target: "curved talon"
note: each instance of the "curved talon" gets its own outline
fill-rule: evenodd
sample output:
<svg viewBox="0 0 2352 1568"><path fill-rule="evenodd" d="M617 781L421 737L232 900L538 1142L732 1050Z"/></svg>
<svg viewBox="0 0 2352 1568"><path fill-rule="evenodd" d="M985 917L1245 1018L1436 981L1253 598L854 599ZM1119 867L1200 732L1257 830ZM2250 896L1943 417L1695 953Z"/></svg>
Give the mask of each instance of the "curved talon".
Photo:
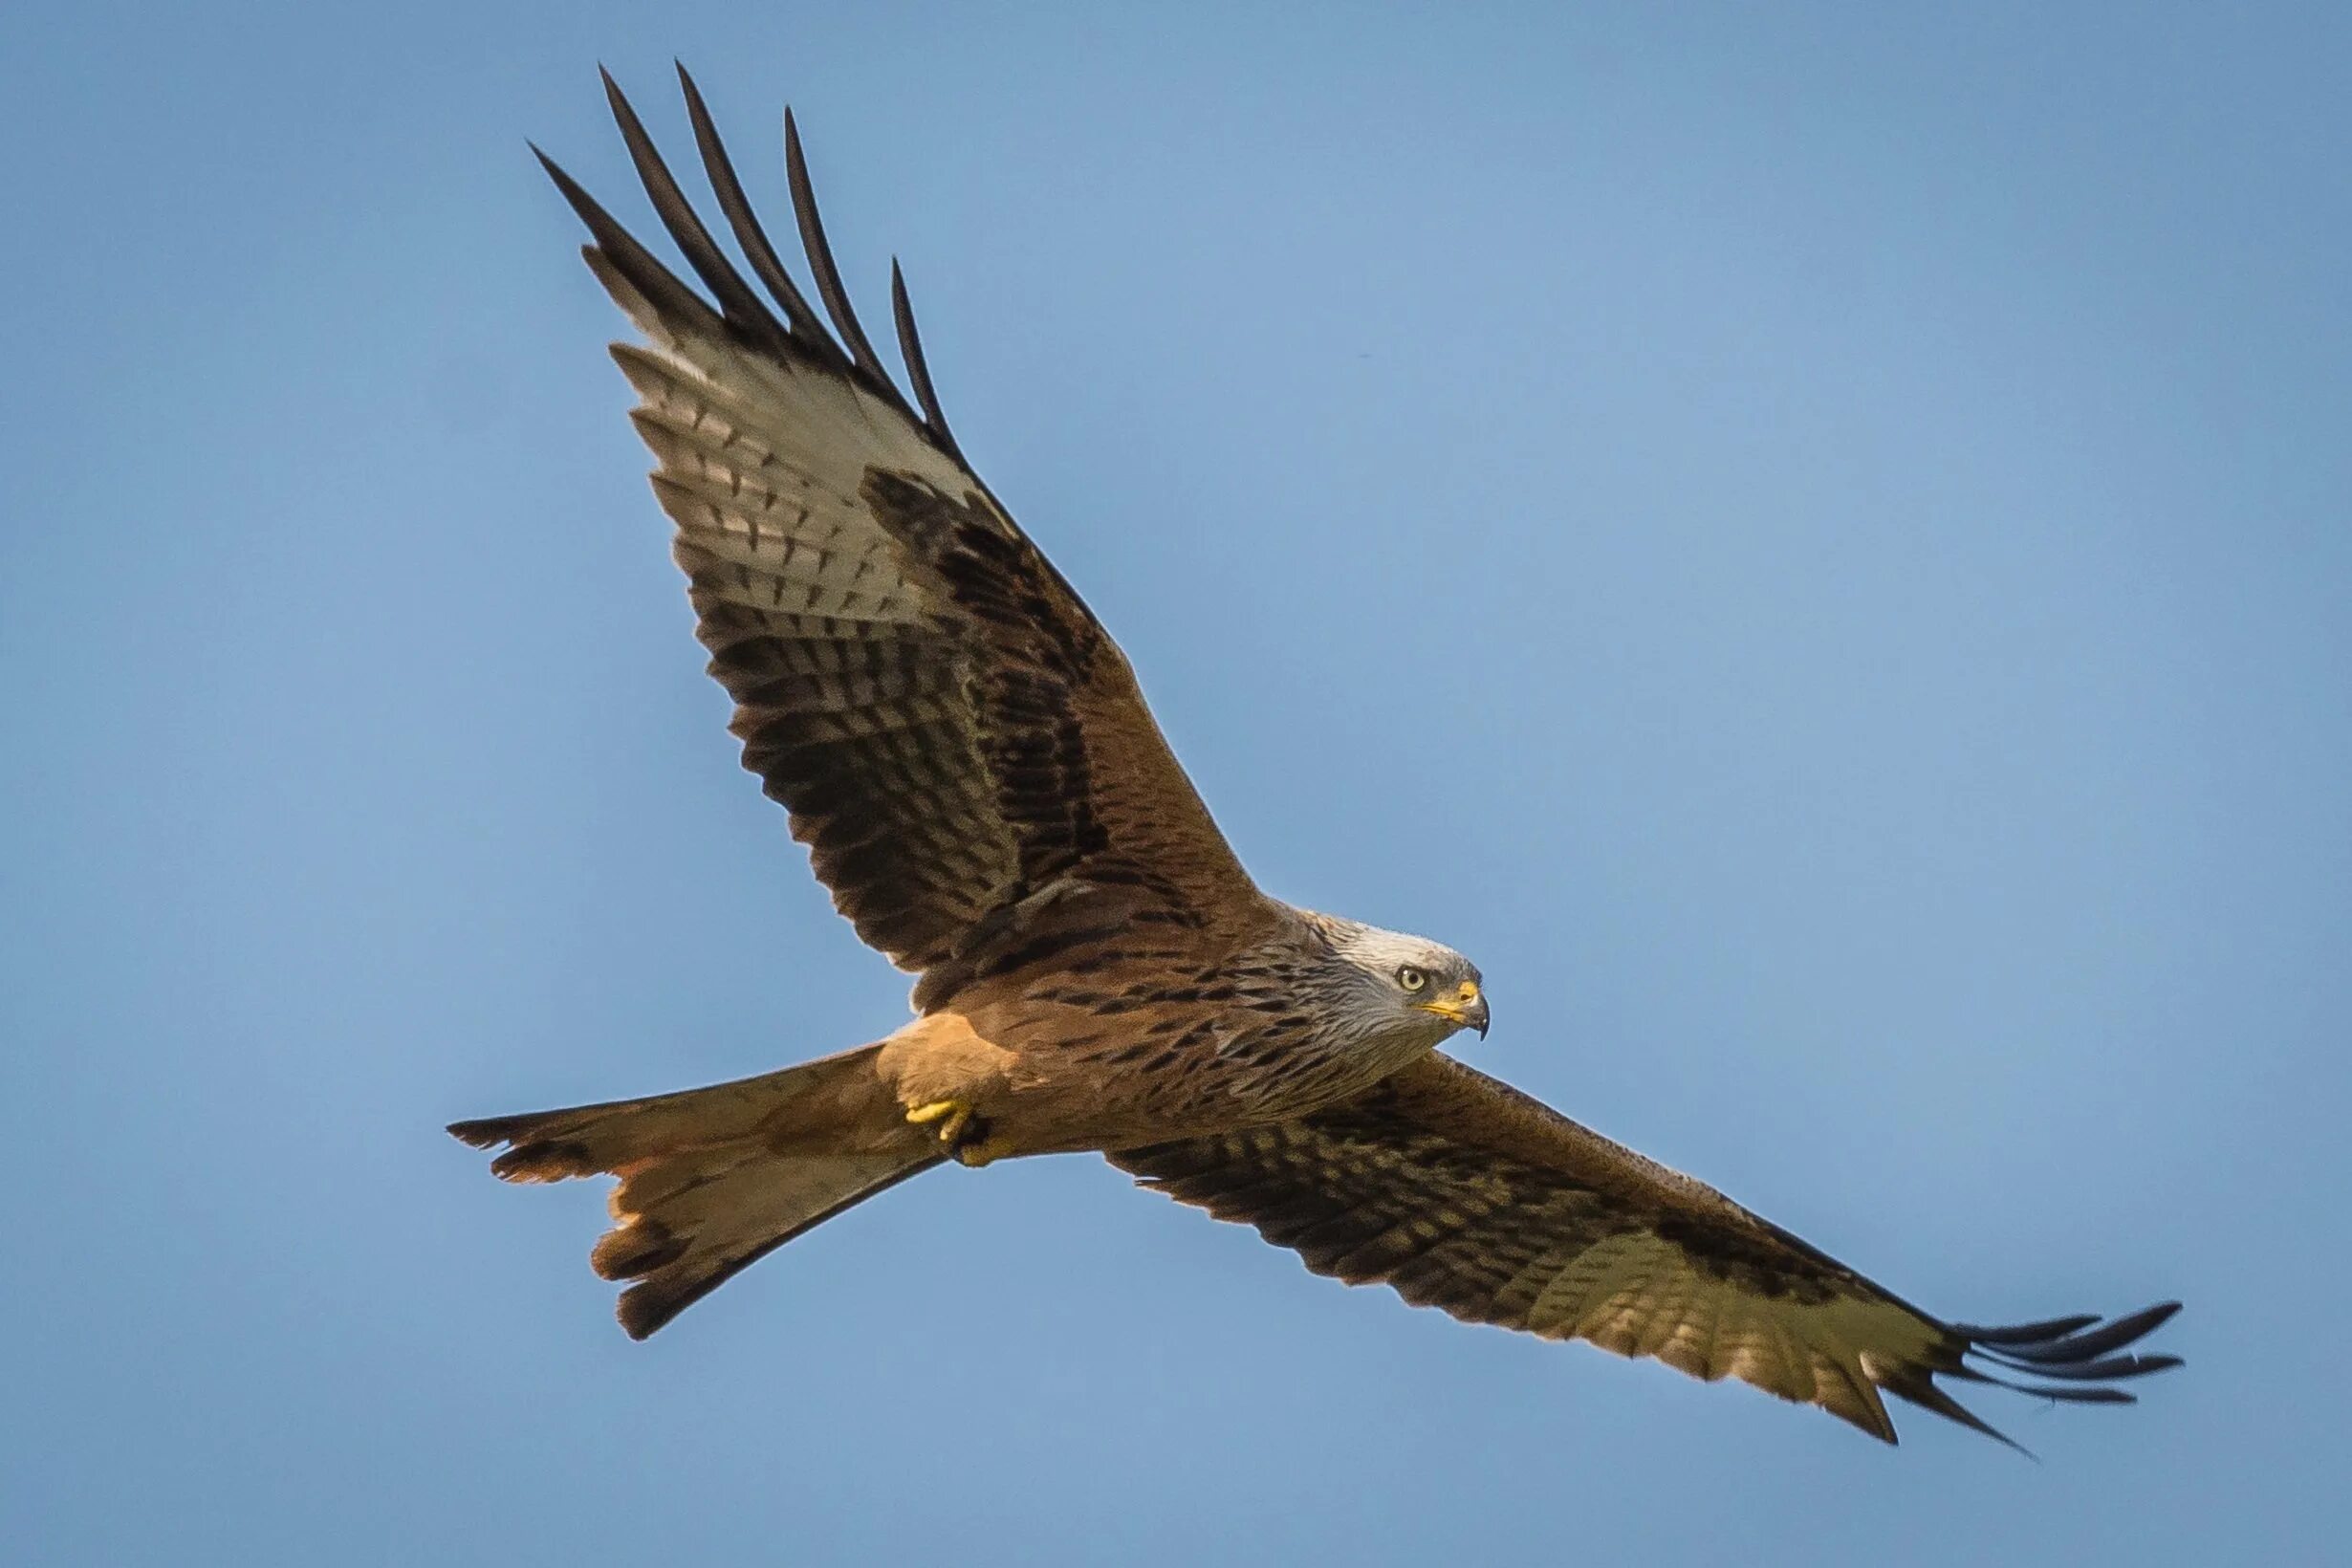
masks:
<svg viewBox="0 0 2352 1568"><path fill-rule="evenodd" d="M973 1115L972 1106L963 1101L952 1100L943 1100L909 1108L904 1115L909 1123L920 1125L938 1123L937 1135L942 1143L951 1146L959 1143Z"/></svg>
<svg viewBox="0 0 2352 1568"><path fill-rule="evenodd" d="M937 1136L948 1155L969 1167L981 1167L1013 1151L1004 1142L990 1137L988 1122L977 1117L969 1102L947 1099L912 1107L905 1112L905 1121L916 1125L937 1125Z"/></svg>

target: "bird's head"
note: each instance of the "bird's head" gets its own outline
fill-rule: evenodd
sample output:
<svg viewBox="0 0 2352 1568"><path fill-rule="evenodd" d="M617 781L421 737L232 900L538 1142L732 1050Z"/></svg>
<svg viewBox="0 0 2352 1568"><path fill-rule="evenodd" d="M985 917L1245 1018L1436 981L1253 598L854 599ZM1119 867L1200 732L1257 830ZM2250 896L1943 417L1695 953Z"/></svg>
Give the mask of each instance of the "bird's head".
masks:
<svg viewBox="0 0 2352 1568"><path fill-rule="evenodd" d="M1332 945L1339 957L1360 974L1361 982L1353 989L1375 1023L1425 1032L1440 1039L1468 1027L1484 1037L1491 1018L1478 969L1461 953L1426 938L1346 922L1333 922Z"/></svg>

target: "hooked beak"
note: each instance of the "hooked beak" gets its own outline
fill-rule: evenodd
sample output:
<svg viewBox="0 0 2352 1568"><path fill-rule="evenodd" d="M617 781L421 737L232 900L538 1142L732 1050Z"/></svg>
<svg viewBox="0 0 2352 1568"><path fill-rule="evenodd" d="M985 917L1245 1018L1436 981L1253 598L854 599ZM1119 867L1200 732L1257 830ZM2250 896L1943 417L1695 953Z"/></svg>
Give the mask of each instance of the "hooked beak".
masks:
<svg viewBox="0 0 2352 1568"><path fill-rule="evenodd" d="M1415 1005L1421 1010L1441 1017L1455 1027L1473 1029L1481 1038L1486 1036L1490 1022L1489 1006L1476 982L1463 981L1454 995Z"/></svg>

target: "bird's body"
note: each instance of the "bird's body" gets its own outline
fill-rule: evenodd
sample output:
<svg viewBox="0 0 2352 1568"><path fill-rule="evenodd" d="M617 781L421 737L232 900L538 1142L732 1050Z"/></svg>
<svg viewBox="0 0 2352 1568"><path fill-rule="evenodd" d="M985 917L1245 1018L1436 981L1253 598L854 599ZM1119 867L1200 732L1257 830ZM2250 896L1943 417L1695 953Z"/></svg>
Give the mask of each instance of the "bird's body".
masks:
<svg viewBox="0 0 2352 1568"><path fill-rule="evenodd" d="M616 116L658 214L713 300L687 288L560 170L547 166L593 235L589 265L648 340L613 351L642 399L636 413L713 674L734 699L733 732L840 909L866 942L916 975L913 1021L875 1043L741 1081L654 1098L456 1124L511 1179L618 1176L597 1271L625 1281L621 1320L642 1338L772 1248L873 1194L944 1162L1089 1150L1354 1282L1380 1281L1463 1318L1592 1342L1819 1405L1891 1442L1881 1389L1981 1427L1932 1381L2037 1374L2051 1397L2120 1403L2109 1383L2171 1361L2117 1353L2170 1312L1979 1330L1936 1320L1700 1184L1663 1169L1457 1062L1437 1048L1489 1019L1481 975L1444 945L1293 907L1256 888L1175 760L1114 641L965 462L941 413L902 286L892 302L916 402L900 395L847 306L788 116L787 159L799 230L833 333L817 320L760 226L690 80L686 106L719 206L773 311L724 254L609 80Z"/></svg>
<svg viewBox="0 0 2352 1568"><path fill-rule="evenodd" d="M999 969L984 961L975 976L882 1046L884 1061L904 1064L900 1099L910 1105L951 1100L970 1104L992 1155L1115 1149L1165 1140L1173 1133L1214 1134L1305 1115L1361 1092L1431 1051L1460 1025L1433 1013L1361 1016L1347 1005L1361 970L1339 955L1341 942L1363 928L1267 901L1263 920L1241 931L1197 931L1123 897L1080 888L1050 903L1053 936L1018 923L1005 934L1012 962ZM1434 945L1419 944L1426 962L1436 962Z"/></svg>

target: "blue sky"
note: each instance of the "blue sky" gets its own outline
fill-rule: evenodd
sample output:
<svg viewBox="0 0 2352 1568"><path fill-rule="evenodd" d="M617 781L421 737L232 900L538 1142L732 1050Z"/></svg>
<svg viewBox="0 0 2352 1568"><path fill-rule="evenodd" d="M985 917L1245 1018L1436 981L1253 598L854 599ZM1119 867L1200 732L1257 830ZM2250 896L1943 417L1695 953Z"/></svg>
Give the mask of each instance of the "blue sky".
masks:
<svg viewBox="0 0 2352 1568"><path fill-rule="evenodd" d="M0 1524L25 1562L1383 1562L2316 1561L2341 1548L2345 1051L2352 1015L2352 319L2351 32L2341 8L1425 8L1031 9L572 5L54 9L0 22L7 360L0 385L0 1118L16 1196L0 1332ZM1286 897L1450 940L1489 975L1497 1023L1477 1062L1740 1198L1929 1307L1980 1321L2187 1298L2163 1345L2191 1358L2128 1412L1984 1402L2041 1465L1921 1417L1889 1452L1813 1411L1406 1310L1071 1158L927 1178L789 1248L639 1347L584 1265L600 1193L504 1188L438 1129L448 1119L708 1082L879 1036L902 1017L905 984L838 924L724 735L603 344L619 328L524 138L646 224L593 74L605 61L678 145L671 55L693 64L756 192L781 195L776 113L796 106L838 250L871 316L904 257L947 408L977 465L1123 641L1174 743L1260 881Z"/></svg>

